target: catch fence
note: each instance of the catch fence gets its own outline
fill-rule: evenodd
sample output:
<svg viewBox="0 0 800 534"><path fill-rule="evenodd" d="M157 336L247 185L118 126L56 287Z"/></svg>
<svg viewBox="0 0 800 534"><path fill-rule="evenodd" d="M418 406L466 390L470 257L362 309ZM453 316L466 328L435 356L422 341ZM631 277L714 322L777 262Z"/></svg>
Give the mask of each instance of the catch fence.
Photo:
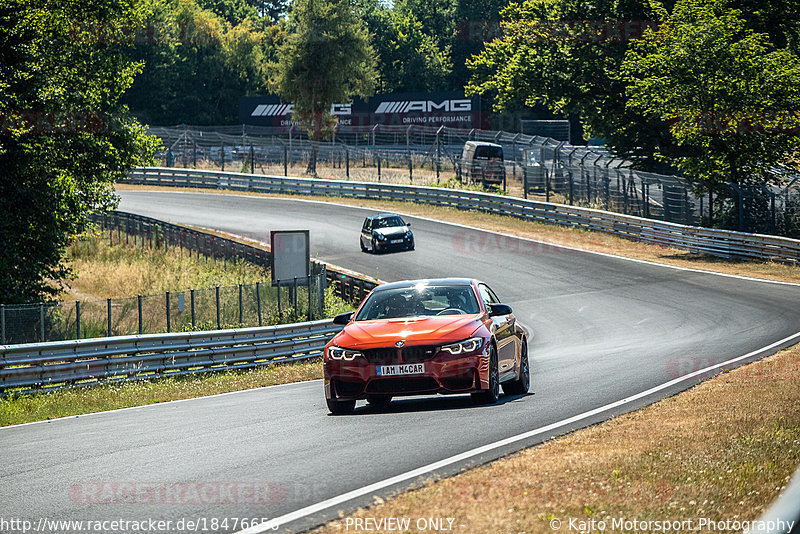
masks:
<svg viewBox="0 0 800 534"><path fill-rule="evenodd" d="M736 184L720 184L715 191L698 194L692 184L682 177L634 170L630 162L615 157L602 147L573 146L551 138L510 132L442 127L377 125L334 134L318 144L317 172L320 178L399 184L496 190L496 180L483 180L496 162L465 162L460 159L466 141L491 142L502 146L505 157L501 189L508 195L600 209L670 222L800 238L800 177L786 168L773 168L775 186L740 186ZM152 127L149 132L162 139L161 166L176 167L270 175L303 176L313 147L304 130L293 127L288 130L244 125L204 127L182 125L170 128ZM465 164L472 170L463 173Z"/></svg>
<svg viewBox="0 0 800 534"><path fill-rule="evenodd" d="M110 299L94 299L14 305L0 305L0 344L33 343L112 336L250 327L319 319L326 317L325 289L331 287L334 294L356 305L378 283L372 279L319 262L312 262L312 273L308 279L284 280L275 285L268 281L252 283ZM93 220L111 243L121 243L199 255L210 261L246 261L270 270L272 258L269 250L197 230L138 215L122 212L97 214Z"/></svg>

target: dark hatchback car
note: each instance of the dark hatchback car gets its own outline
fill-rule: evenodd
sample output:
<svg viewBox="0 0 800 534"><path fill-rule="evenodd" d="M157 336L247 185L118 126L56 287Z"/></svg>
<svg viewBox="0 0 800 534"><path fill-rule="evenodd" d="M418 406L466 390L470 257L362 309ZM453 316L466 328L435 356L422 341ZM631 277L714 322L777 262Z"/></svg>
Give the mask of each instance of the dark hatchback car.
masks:
<svg viewBox="0 0 800 534"><path fill-rule="evenodd" d="M362 399L377 407L386 407L394 396L469 393L480 403L493 403L498 400L501 386L505 394L527 394L530 382L527 332L518 324L510 307L503 304L486 284L477 280L452 279L414 280L380 285L371 292L356 312L337 316L333 323L346 325L324 348L324 389L328 408L334 414L352 413L357 400Z"/></svg>
<svg viewBox="0 0 800 534"><path fill-rule="evenodd" d="M374 253L391 250L414 250L415 246L413 233L410 229L410 223L405 222L398 214L384 213L366 218L362 226L360 241L361 251L370 251Z"/></svg>

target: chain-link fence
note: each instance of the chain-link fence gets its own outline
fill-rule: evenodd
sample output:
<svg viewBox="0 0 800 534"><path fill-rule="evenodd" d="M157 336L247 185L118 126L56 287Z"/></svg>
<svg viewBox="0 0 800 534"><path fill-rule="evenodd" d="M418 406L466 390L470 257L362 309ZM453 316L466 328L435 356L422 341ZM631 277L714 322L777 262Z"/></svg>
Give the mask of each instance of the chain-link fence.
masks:
<svg viewBox="0 0 800 534"><path fill-rule="evenodd" d="M0 325L2 344L28 343L110 336L259 326L319 319L325 316L325 272L317 272L308 279L283 281L278 286L268 282L209 288L123 298L71 301L22 305L0 305Z"/></svg>
<svg viewBox="0 0 800 534"><path fill-rule="evenodd" d="M752 232L800 237L800 177L786 169L774 169L776 186L745 187L734 184L722 184L713 192L697 195L693 186L684 178L640 171L631 168L630 162L615 158L602 147L577 147L551 138L510 132L442 127L376 125L334 135L318 144L317 174L323 178L377 182L464 187L474 184L488 190L500 189L511 195L592 207L684 224L709 226ZM162 139L161 165L168 167L189 167L273 175L299 176L305 173L312 147L304 130L293 127L288 130L241 125L237 126L151 128L149 132ZM501 172L497 168L497 161L463 161L461 157L466 141L492 143L502 146L504 157Z"/></svg>
<svg viewBox="0 0 800 534"><path fill-rule="evenodd" d="M531 147L525 148L525 171L522 185L526 198L530 194L543 196L545 200L590 207L682 224L715 227L757 233L783 235L789 237L800 237L800 177L783 168L773 168L774 180L779 186L742 186L735 184L718 184L714 190L699 196L692 184L682 177L646 172L631 168L630 162L614 157L602 147L576 147L549 139L537 139Z"/></svg>

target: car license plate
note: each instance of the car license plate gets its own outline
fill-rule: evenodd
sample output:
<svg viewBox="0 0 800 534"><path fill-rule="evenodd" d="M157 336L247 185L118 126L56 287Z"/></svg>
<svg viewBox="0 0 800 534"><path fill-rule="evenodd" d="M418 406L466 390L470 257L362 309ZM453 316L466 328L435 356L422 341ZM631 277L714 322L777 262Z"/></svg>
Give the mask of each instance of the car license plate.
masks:
<svg viewBox="0 0 800 534"><path fill-rule="evenodd" d="M402 375L421 374L425 372L424 363L417 363L415 364L407 364L393 365L377 366L377 376L395 376Z"/></svg>
<svg viewBox="0 0 800 534"><path fill-rule="evenodd" d="M397 239L395 240L391 240L390 243L393 244L399 244L403 242L403 240L401 239Z"/></svg>

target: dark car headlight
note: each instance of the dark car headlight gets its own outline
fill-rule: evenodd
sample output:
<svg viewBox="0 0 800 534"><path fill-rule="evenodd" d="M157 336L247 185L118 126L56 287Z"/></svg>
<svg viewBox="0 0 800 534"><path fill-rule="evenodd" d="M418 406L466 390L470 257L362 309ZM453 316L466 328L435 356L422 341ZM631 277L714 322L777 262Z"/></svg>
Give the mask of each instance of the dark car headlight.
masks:
<svg viewBox="0 0 800 534"><path fill-rule="evenodd" d="M440 347L442 350L454 355L464 354L474 352L480 349L483 343L483 339L480 337L475 337L456 343Z"/></svg>
<svg viewBox="0 0 800 534"><path fill-rule="evenodd" d="M379 240L386 240L386 236L380 233L376 232L374 232L373 235L375 237Z"/></svg>
<svg viewBox="0 0 800 534"><path fill-rule="evenodd" d="M328 357L332 359L339 360L345 360L350 361L362 355L360 352L335 346L330 346L327 350Z"/></svg>

